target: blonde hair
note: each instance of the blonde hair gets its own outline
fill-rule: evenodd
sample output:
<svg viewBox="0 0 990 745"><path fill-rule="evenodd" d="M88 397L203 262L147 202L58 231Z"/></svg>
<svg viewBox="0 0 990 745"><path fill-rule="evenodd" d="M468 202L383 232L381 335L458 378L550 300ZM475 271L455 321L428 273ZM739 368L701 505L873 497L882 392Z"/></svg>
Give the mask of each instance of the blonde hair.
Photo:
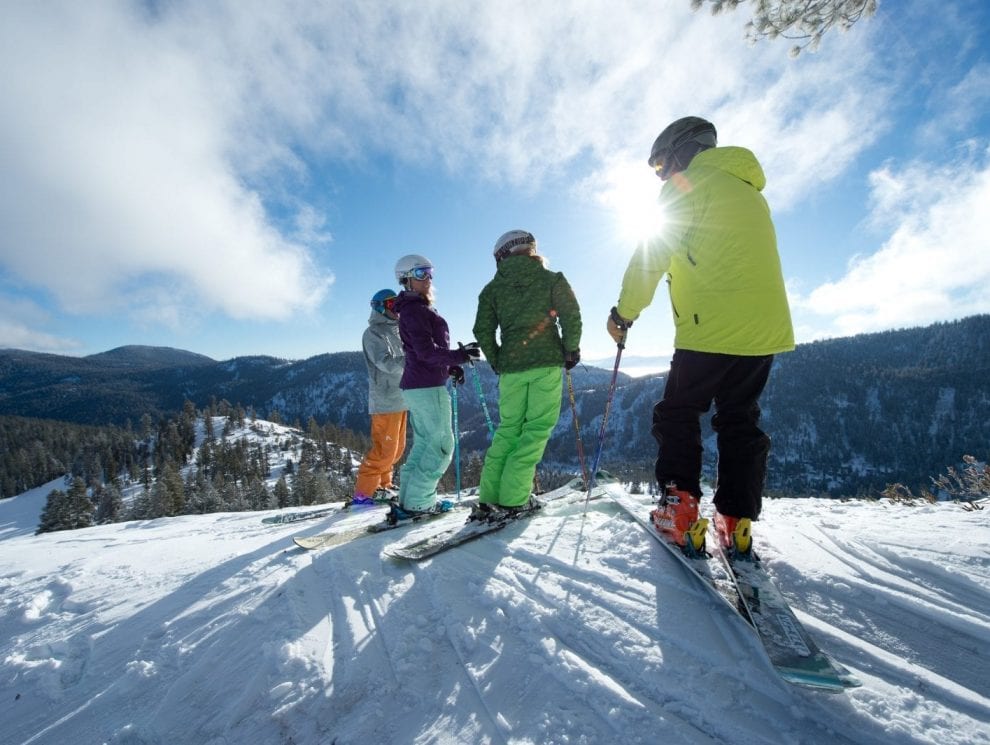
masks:
<svg viewBox="0 0 990 745"><path fill-rule="evenodd" d="M536 246L530 246L527 250L514 255L521 255L530 257L538 261L543 268L548 268L549 262L547 258L537 252Z"/></svg>

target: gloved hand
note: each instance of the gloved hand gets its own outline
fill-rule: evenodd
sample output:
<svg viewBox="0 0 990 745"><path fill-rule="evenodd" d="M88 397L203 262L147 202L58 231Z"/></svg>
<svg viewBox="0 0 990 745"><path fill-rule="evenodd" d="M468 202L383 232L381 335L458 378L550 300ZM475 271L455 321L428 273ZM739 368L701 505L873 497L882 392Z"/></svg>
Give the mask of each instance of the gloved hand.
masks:
<svg viewBox="0 0 990 745"><path fill-rule="evenodd" d="M449 375L453 380L455 385L463 385L465 382L465 374L463 368L457 365L449 366Z"/></svg>
<svg viewBox="0 0 990 745"><path fill-rule="evenodd" d="M633 324L633 321L628 320L619 315L615 306L612 306L607 324L607 331L616 343L620 345L624 344L627 331Z"/></svg>
<svg viewBox="0 0 990 745"><path fill-rule="evenodd" d="M472 362L476 360L480 360L482 353L479 345L476 341L465 344L460 344L460 349L466 354L465 362Z"/></svg>
<svg viewBox="0 0 990 745"><path fill-rule="evenodd" d="M564 364L566 370L572 370L580 361L580 349L570 352L566 352Z"/></svg>

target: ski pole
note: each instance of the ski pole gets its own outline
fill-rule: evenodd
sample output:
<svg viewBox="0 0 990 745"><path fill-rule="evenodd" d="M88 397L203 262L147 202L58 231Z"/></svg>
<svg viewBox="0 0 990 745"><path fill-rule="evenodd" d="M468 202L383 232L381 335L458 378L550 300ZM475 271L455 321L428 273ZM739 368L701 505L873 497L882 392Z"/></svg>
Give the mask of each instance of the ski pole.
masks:
<svg viewBox="0 0 990 745"><path fill-rule="evenodd" d="M617 352L612 377L604 411L602 424L599 436L597 451L594 459L588 487L588 492L585 502L585 510L590 499L591 492L596 480L598 468L604 445L606 426L616 387L618 374L622 352L624 348L625 333L623 335L618 343L617 341Z"/></svg>
<svg viewBox="0 0 990 745"><path fill-rule="evenodd" d="M585 457L584 449L580 431L574 391L572 381L571 371L565 368L565 375L567 384L569 399L576 435L576 446L585 486L590 483Z"/></svg>
<svg viewBox="0 0 990 745"><path fill-rule="evenodd" d="M483 411L490 437L490 439L494 437L495 427L489 412L484 394L482 388L480 378L480 374L472 362L471 364L472 376L476 390L478 394Z"/></svg>
<svg viewBox="0 0 990 745"><path fill-rule="evenodd" d="M495 432L495 428L487 406L487 403L482 388L480 378L480 374L476 368L473 359L468 360L472 373L472 377L475 388L479 398L484 415L491 440L494 436ZM459 348L464 349L463 343L459 343Z"/></svg>
<svg viewBox="0 0 990 745"><path fill-rule="evenodd" d="M460 502L461 482L459 444L460 434L458 420L458 400L457 383L455 379L451 386L452 412L453 433L455 437L454 450L455 472L455 478L456 500Z"/></svg>

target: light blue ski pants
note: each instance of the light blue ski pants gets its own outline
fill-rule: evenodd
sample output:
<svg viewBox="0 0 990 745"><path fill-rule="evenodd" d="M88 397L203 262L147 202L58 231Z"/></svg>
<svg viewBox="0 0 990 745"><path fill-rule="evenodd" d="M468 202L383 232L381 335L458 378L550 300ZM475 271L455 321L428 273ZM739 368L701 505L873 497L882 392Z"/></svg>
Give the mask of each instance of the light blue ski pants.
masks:
<svg viewBox="0 0 990 745"><path fill-rule="evenodd" d="M436 387L402 390L402 396L408 408L413 437L412 448L401 470L399 501L402 507L411 510L425 510L431 508L437 500L437 485L453 459L454 442L450 396L446 387Z"/></svg>

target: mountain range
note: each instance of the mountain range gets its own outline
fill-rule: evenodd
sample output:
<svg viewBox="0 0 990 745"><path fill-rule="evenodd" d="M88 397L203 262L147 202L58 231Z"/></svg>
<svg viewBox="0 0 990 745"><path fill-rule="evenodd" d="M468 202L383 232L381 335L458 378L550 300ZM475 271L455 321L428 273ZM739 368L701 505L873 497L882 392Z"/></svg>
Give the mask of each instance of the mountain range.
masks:
<svg viewBox="0 0 990 745"><path fill-rule="evenodd" d="M767 486L770 493L841 496L873 493L896 481L917 489L967 454L986 460L990 451L990 315L979 315L953 322L809 343L778 357L762 401L764 428L774 438ZM221 399L254 410L260 416L304 423L310 419L367 432L367 374L361 352L340 352L293 361L264 356L239 357L224 361L172 348L128 346L85 357L72 357L16 350L0 350L0 414L95 424L125 425L147 414L156 418L176 412L189 400L201 408ZM662 396L664 373L633 378L619 371L603 438L600 425L609 399L612 370L579 364L572 373L574 407L564 385L561 418L548 446L544 460L574 469L578 460L573 415L576 411L587 462L602 448L601 465L648 481L656 448L650 432L652 406ZM481 399L497 419L497 378L485 363L471 370L458 398L461 451L484 450L489 437ZM715 475L715 440L706 420L704 431L707 476Z"/></svg>

